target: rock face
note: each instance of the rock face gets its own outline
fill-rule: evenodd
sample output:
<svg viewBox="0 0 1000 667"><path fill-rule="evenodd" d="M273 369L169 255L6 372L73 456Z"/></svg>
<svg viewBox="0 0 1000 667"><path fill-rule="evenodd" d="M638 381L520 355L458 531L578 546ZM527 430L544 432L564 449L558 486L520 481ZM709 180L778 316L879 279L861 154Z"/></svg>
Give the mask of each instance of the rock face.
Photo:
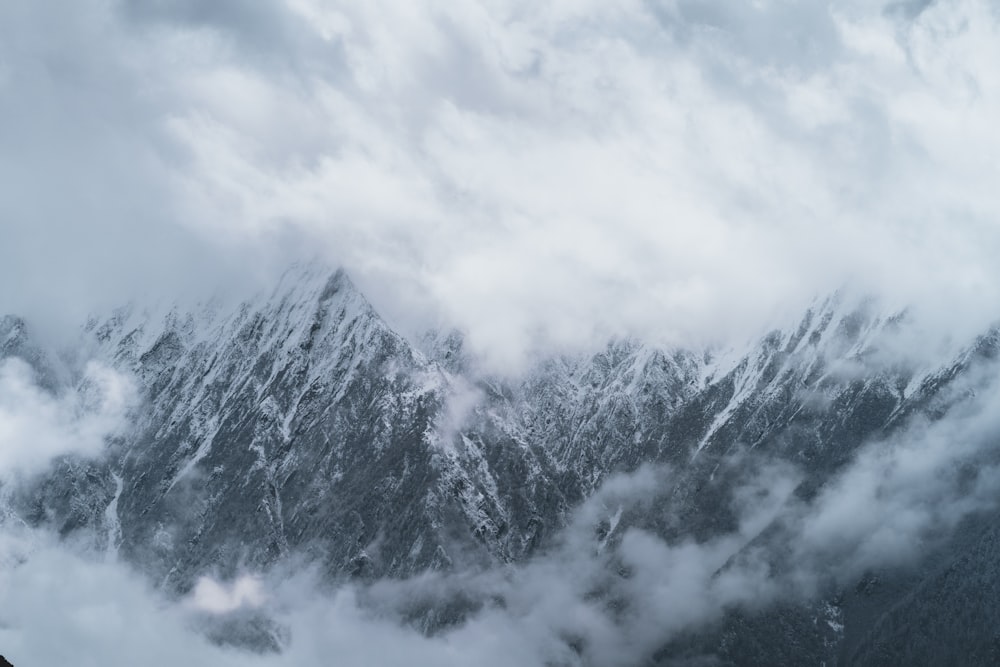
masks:
<svg viewBox="0 0 1000 667"><path fill-rule="evenodd" d="M331 578L405 576L423 571L521 561L539 550L566 520L568 513L615 471L630 471L646 463L669 465L677 473L658 504L671 511L623 519L670 537L706 538L734 528L731 494L742 468L730 463L749 451L793 463L805 474L800 492L807 495L850 461L860 444L890 434L916 415L941 417L959 400L950 389L994 358L1000 345L995 331L917 363L895 352L908 332L906 315L884 315L872 302L835 297L819 303L798 321L733 350L668 350L629 340L613 341L596 355L552 357L516 379L477 375L464 360L460 335L430 335L418 348L391 330L343 273L304 267L291 270L271 294L233 308L209 305L192 312L128 307L85 324L85 345L96 357L136 378L142 399L129 434L111 443L106 460L62 460L53 472L17 496L14 507L25 519L56 524L62 534L91 534L97 545L139 565L167 588L183 593L205 572L227 577L244 568L260 569L293 557L319 562ZM904 582L877 605L845 598L730 618L722 628L663 651L664 664L693 651L726 664L878 663L905 643L908 618L929 612L906 596L922 589L940 599L989 559L996 541L991 531L968 527L970 550L943 559L940 571ZM7 316L0 320L0 357L21 356L35 368L43 385L56 391L73 376L32 342L26 322ZM881 620L864 637L848 641L832 628L863 607ZM975 656L993 655L995 643L974 642ZM815 630L817 608L836 622ZM989 586L999 581L990 567Z"/></svg>

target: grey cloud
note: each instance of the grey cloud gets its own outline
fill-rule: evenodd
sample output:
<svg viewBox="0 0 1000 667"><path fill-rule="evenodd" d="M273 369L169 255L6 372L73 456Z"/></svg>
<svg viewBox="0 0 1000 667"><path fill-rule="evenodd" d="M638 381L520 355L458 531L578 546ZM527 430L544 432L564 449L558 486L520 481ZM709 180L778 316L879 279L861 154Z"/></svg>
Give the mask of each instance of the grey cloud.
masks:
<svg viewBox="0 0 1000 667"><path fill-rule="evenodd" d="M246 37L250 42L248 46L267 46L274 43L280 43L280 37L286 29L289 15L280 5L273 3L246 3L233 0L223 0L211 3L202 3L191 0L125 0L119 5L126 18L137 21L175 23L197 27L204 26L226 30Z"/></svg>
<svg viewBox="0 0 1000 667"><path fill-rule="evenodd" d="M147 286L177 291L176 283L250 282L307 251L344 265L390 319L412 330L441 323L467 330L471 349L506 367L538 348L585 346L612 334L630 334L672 343L741 336L764 325L778 308L798 308L849 280L926 312L929 324L959 320L968 330L984 326L982 301L995 297L996 210L992 167L976 157L991 148L997 106L988 69L1000 29L986 2L950 0L905 13L866 3L647 3L538 6L516 2L443 8L431 3L212 3L174 2L83 3L56 12L49 3L14 3L4 9L3 176L2 309L83 312Z"/></svg>
<svg viewBox="0 0 1000 667"><path fill-rule="evenodd" d="M843 49L832 14L838 3L820 2L803 3L793 2L742 3L738 5L722 2L695 2L682 0L673 2L653 2L649 3L668 29L679 30L684 37L696 41L707 38L711 42L724 47L719 53L728 54L730 48L743 57L761 66L774 67L805 73L834 64Z"/></svg>
<svg viewBox="0 0 1000 667"><path fill-rule="evenodd" d="M316 76L335 81L340 85L350 85L342 46L339 40L326 40L299 14L289 10L287 3L281 2L246 3L233 0L205 3L194 0L123 0L115 5L115 19L121 19L123 30L151 36L154 42L166 35L209 33L219 42L219 53L237 57L242 65L251 65L276 77L290 78L295 85L309 88L311 77Z"/></svg>
<svg viewBox="0 0 1000 667"><path fill-rule="evenodd" d="M907 18L912 19L917 17L925 10L932 5L935 0L904 0L897 2L889 3L884 10L889 14L898 13Z"/></svg>

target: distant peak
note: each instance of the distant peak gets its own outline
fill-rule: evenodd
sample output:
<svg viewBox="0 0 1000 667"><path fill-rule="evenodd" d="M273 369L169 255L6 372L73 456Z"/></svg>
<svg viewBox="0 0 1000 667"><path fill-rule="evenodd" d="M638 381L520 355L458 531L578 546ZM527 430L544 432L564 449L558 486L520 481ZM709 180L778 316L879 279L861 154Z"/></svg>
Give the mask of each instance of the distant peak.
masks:
<svg viewBox="0 0 1000 667"><path fill-rule="evenodd" d="M360 292L351 280L343 268L336 268L326 263L315 260L304 262L297 262L293 264L283 272L275 288L274 296L285 297L295 294L302 296L320 294L320 300L324 301L337 295L343 298L352 295L362 296Z"/></svg>
<svg viewBox="0 0 1000 667"><path fill-rule="evenodd" d="M290 307L297 303L299 307L312 308L319 304L323 309L331 308L345 309L369 319L380 319L372 304L354 283L343 268L335 268L320 262L296 263L285 271L271 297L272 302Z"/></svg>

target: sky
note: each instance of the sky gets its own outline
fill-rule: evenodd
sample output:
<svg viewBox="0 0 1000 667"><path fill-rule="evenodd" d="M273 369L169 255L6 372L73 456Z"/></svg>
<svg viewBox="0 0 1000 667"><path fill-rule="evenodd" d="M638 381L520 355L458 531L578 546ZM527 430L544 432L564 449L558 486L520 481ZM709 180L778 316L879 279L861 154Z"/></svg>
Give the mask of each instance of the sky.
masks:
<svg viewBox="0 0 1000 667"><path fill-rule="evenodd" d="M196 2L192 0L10 0L0 11L0 311L23 313L47 331L70 331L90 312L146 295L208 294L222 286L267 285L289 262L316 257L347 270L384 315L404 332L451 326L467 332L470 348L504 365L538 350L585 345L612 335L634 335L671 344L697 344L755 332L782 311L802 308L814 298L849 283L926 311L929 322L981 329L1000 282L997 180L1000 18L987 0L885 2L762 0L740 4L713 0L395 1L356 3L310 0Z"/></svg>

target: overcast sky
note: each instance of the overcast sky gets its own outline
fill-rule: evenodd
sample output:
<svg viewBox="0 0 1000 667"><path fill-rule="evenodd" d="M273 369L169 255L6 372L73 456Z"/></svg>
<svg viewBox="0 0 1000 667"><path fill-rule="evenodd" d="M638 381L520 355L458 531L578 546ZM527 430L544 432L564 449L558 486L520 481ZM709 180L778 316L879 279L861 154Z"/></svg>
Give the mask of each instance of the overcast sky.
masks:
<svg viewBox="0 0 1000 667"><path fill-rule="evenodd" d="M413 330L441 322L467 330L474 349L514 360L531 347L575 344L622 332L681 343L742 333L847 282L926 306L938 321L979 327L999 294L1000 130L1000 19L987 0L879 1L507 0L242 1L238 0L7 0L0 9L0 311L22 312L52 328L68 328L90 310L118 302L141 290L209 291L223 281L267 282L282 265L317 254L346 268L390 321Z"/></svg>

